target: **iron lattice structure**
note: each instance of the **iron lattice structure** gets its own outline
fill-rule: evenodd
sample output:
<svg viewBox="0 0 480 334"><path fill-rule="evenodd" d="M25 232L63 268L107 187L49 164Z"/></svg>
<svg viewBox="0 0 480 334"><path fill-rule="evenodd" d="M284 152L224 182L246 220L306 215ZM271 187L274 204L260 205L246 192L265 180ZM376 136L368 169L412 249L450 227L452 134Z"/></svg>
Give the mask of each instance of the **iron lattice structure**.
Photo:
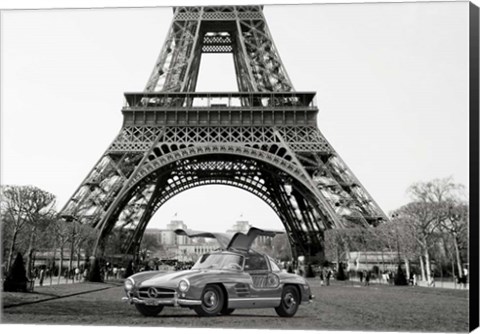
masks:
<svg viewBox="0 0 480 334"><path fill-rule="evenodd" d="M148 222L159 208L170 198L187 189L209 184L229 185L246 190L263 200L277 213L283 223L295 254L314 255L322 250L323 230L331 228L362 227L374 226L388 219L379 207L322 134L317 125L317 109L314 92L296 92L281 61L268 28L261 6L224 6L220 7L174 7L174 17L166 39L143 93L125 93L126 104L122 110L124 121L120 132L62 210L61 215L67 219L73 219L99 230L100 242L115 228L129 232L124 252L136 253ZM200 93L195 91L202 53L232 53L239 92Z"/></svg>

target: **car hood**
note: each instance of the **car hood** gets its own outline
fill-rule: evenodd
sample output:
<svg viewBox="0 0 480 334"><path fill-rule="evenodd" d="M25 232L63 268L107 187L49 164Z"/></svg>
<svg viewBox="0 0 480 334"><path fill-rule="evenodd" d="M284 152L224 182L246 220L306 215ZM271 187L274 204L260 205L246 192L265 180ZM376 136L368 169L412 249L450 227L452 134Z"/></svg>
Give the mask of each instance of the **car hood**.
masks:
<svg viewBox="0 0 480 334"><path fill-rule="evenodd" d="M216 270L184 270L184 271L161 273L157 273L143 279L138 285L139 287L146 286L176 287L178 286L179 281L183 279L194 280L197 276L213 275L217 275L222 271Z"/></svg>

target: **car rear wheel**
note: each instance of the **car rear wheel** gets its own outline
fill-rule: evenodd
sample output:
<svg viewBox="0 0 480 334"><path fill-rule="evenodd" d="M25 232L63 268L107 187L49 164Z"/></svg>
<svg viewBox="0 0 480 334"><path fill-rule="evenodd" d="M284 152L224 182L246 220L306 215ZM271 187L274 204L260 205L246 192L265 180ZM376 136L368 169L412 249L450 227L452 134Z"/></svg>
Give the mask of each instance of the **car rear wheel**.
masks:
<svg viewBox="0 0 480 334"><path fill-rule="evenodd" d="M294 316L298 309L300 301L298 290L293 286L287 286L283 289L280 306L276 307L275 310L278 315L282 317L290 317Z"/></svg>
<svg viewBox="0 0 480 334"><path fill-rule="evenodd" d="M224 303L224 295L220 287L214 285L210 285L204 288L201 298L202 304L194 307L194 311L201 316L214 316L219 314L222 310Z"/></svg>
<svg viewBox="0 0 480 334"><path fill-rule="evenodd" d="M222 315L228 315L232 314L235 310L236 309L226 308L228 309L224 309L219 313Z"/></svg>
<svg viewBox="0 0 480 334"><path fill-rule="evenodd" d="M162 311L164 306L162 305L154 306L150 306L139 304L135 304L136 309L143 315L147 317L152 317L157 315Z"/></svg>

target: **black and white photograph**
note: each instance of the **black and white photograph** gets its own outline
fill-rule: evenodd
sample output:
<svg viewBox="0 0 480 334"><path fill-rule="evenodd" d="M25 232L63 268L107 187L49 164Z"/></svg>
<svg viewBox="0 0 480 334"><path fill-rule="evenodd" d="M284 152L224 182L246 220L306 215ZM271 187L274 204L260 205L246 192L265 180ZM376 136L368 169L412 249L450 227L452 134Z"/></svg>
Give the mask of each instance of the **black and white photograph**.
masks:
<svg viewBox="0 0 480 334"><path fill-rule="evenodd" d="M52 330L98 331L169 330L205 333L209 330L400 332L459 333L478 328L478 186L479 116L478 93L478 6L470 1L344 2L275 2L129 1L62 4L45 1L0 5L0 164L1 290L0 327L4 330Z"/></svg>

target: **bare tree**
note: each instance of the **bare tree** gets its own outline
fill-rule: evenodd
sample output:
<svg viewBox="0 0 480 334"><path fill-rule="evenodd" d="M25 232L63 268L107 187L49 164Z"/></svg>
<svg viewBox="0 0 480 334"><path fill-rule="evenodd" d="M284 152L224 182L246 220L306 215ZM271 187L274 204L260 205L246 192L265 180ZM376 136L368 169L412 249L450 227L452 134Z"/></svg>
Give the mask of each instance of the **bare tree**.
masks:
<svg viewBox="0 0 480 334"><path fill-rule="evenodd" d="M465 237L468 231L469 212L468 205L464 203L458 203L451 201L445 202L446 217L440 222L442 230L447 232L451 236L451 240L453 244L453 253L454 251L459 276L462 276L462 271L463 265L460 253L460 245L462 241L461 239L469 240Z"/></svg>
<svg viewBox="0 0 480 334"><path fill-rule="evenodd" d="M348 261L350 256L350 251L366 251L375 248L373 239L372 238L372 229L368 228L347 228L343 229L339 229L327 230L325 233L325 240L324 244L325 258L330 261L337 263L337 270L343 261Z"/></svg>
<svg viewBox="0 0 480 334"><path fill-rule="evenodd" d="M39 241L43 243L43 232L51 221L55 214L53 207L55 203L55 196L37 188L33 188L31 196L32 208L28 215L28 227L27 227L29 235L27 253L27 276L30 280L31 276L34 254L36 251L36 245ZM37 240L39 236L41 240Z"/></svg>
<svg viewBox="0 0 480 334"><path fill-rule="evenodd" d="M53 195L38 188L33 186L1 186L1 192L0 211L2 219L5 225L9 229L10 241L9 253L7 261L7 271L10 267L17 242L20 233L28 228L29 235L28 248L28 257L27 262L29 267L31 264L32 252L34 248L36 232L38 227L47 217L51 216L55 199Z"/></svg>
<svg viewBox="0 0 480 334"><path fill-rule="evenodd" d="M93 249L94 244L97 237L98 231L94 230L92 227L78 223L77 224L76 229L77 233L74 245L74 251L76 255L77 267L80 267L80 263L81 251L84 250L85 252L85 258L88 258L89 254L89 249Z"/></svg>
<svg viewBox="0 0 480 334"><path fill-rule="evenodd" d="M51 225L51 232L53 233L55 241L55 245L54 252L56 252L56 249L59 249L60 253L58 276L58 284L60 281L62 274L64 255L64 251L65 247L70 240L71 234L71 228L72 222L68 222L58 219Z"/></svg>
<svg viewBox="0 0 480 334"><path fill-rule="evenodd" d="M324 244L325 258L331 262L336 262L337 264L341 261L342 257L343 240L342 239L342 230L333 229L325 231L325 240Z"/></svg>
<svg viewBox="0 0 480 334"><path fill-rule="evenodd" d="M453 213L449 203L456 202L465 195L463 193L464 188L462 185L455 183L451 177L436 179L426 182L418 182L409 187L407 191L413 200L413 202L406 205L397 210L394 215L413 228L413 235L423 253L419 257L422 273L422 279L425 280L427 275L429 282L431 275L431 263L430 250L433 245L432 239L435 233L446 226L453 227L449 217ZM462 218L455 213L451 218L456 222Z"/></svg>
<svg viewBox="0 0 480 334"><path fill-rule="evenodd" d="M381 230L385 230L384 235L390 252L397 252L398 256L398 262L400 263L402 258L405 263L405 266L407 277L410 277L410 261L423 255L418 245L416 232L417 232L413 225L408 222L406 217L399 216L395 214L393 215L391 223L383 225L386 226Z"/></svg>
<svg viewBox="0 0 480 334"><path fill-rule="evenodd" d="M397 210L396 213L397 217L406 224L413 228L413 236L418 244L422 251L421 255L419 258L422 274L422 280L426 280L430 281L431 275L431 265L430 254L429 252L432 245L432 238L438 226L438 222L442 219L439 215L439 205L434 203L414 202L406 205Z"/></svg>
<svg viewBox="0 0 480 334"><path fill-rule="evenodd" d="M6 270L9 271L13 258L18 236L28 222L27 215L30 210L30 203L23 199L28 197L28 193L27 189L23 187L7 186L2 186L1 188L0 211L4 229L9 229L10 239L10 245L8 250L8 254Z"/></svg>
<svg viewBox="0 0 480 334"><path fill-rule="evenodd" d="M411 185L407 190L407 192L411 197L415 201L427 203L439 203L447 201L454 201L461 200L464 196L464 186L454 182L452 177L448 177L446 178L436 179L426 182L417 182Z"/></svg>
<svg viewBox="0 0 480 334"><path fill-rule="evenodd" d="M144 234L141 241L141 245L140 248L142 249L146 249L150 251L154 252L157 250L161 247L161 244L158 239L157 236L149 234Z"/></svg>
<svg viewBox="0 0 480 334"><path fill-rule="evenodd" d="M78 241L80 233L80 224L74 221L68 223L69 228L69 232L68 241L70 244L69 258L68 269L68 273L69 273L67 277L70 278L70 273L74 272L73 271L73 263L75 251L76 247L75 247ZM72 274L71 278L73 279L74 277Z"/></svg>
<svg viewBox="0 0 480 334"><path fill-rule="evenodd" d="M133 231L127 228L115 227L110 233L104 242L104 246L102 250L104 254L114 254L118 255L120 254L124 254L125 250L125 246L130 235Z"/></svg>

